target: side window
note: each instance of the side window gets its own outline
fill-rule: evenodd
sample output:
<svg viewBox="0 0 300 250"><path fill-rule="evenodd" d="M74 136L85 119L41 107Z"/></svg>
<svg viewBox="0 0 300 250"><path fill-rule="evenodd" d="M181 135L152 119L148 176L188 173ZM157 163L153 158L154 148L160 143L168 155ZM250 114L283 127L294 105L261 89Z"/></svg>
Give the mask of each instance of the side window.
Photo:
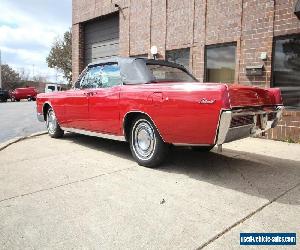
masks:
<svg viewBox="0 0 300 250"><path fill-rule="evenodd" d="M100 65L89 68L85 75L83 77L80 82L80 88L84 89L87 88L106 88L115 86L123 84L122 83L122 82L120 74L120 69L118 65L116 64L108 64L104 65Z"/></svg>
<svg viewBox="0 0 300 250"><path fill-rule="evenodd" d="M116 64L108 64L103 66L101 75L102 81L102 86L100 87L105 88L111 87L115 86L123 84L122 83L120 72L120 67Z"/></svg>
<svg viewBox="0 0 300 250"><path fill-rule="evenodd" d="M80 88L84 89L87 88L97 88L101 87L101 77L102 67L104 66L96 66L88 69L88 70L81 80L80 83Z"/></svg>

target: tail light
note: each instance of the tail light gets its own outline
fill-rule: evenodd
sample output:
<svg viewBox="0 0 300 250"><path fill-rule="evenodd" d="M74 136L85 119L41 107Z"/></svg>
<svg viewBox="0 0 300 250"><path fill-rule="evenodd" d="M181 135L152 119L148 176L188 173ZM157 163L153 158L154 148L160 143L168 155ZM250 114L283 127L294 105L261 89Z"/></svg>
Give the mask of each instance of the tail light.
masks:
<svg viewBox="0 0 300 250"><path fill-rule="evenodd" d="M228 85L224 86L223 91L222 98L223 108L226 109L230 109L230 101L229 92L227 86Z"/></svg>
<svg viewBox="0 0 300 250"><path fill-rule="evenodd" d="M273 98L274 104L283 104L282 96L281 94L281 90L278 88L268 88L267 90L271 93Z"/></svg>

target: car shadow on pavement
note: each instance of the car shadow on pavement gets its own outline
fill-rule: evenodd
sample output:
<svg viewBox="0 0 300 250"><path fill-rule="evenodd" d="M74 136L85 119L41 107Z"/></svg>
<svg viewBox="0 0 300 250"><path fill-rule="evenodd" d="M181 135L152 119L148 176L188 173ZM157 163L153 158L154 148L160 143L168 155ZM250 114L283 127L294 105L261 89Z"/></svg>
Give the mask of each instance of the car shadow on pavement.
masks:
<svg viewBox="0 0 300 250"><path fill-rule="evenodd" d="M222 153L217 153L215 149L210 152L197 152L183 148L172 148L165 164L153 170L185 175L196 180L203 182L207 182L211 184L245 193L250 195L267 199L270 201L281 194L293 187L300 184L300 169L298 161L294 161L250 153L224 149ZM130 151L128 143L102 139L101 138L91 137L71 133L64 136L65 139L92 149L111 154L115 156L134 161ZM290 200L280 199L276 202L300 205L300 199Z"/></svg>
<svg viewBox="0 0 300 250"><path fill-rule="evenodd" d="M250 153L230 150L226 149L221 153L217 153L216 149L210 152L194 152L190 150L177 148L171 152L168 163L161 167L159 170L174 173L184 174L196 180L208 182L213 185L216 185L245 193L250 195L268 199L270 201L281 194L293 187L300 184L300 167L298 161L294 161ZM300 205L300 199L291 201L281 200L276 202L278 202Z"/></svg>
<svg viewBox="0 0 300 250"><path fill-rule="evenodd" d="M108 153L117 157L121 157L121 158L134 161L130 151L129 144L126 142L121 142L112 140L89 136L73 133L66 133L63 138L65 140L71 141L74 143L76 143L89 148L107 153Z"/></svg>

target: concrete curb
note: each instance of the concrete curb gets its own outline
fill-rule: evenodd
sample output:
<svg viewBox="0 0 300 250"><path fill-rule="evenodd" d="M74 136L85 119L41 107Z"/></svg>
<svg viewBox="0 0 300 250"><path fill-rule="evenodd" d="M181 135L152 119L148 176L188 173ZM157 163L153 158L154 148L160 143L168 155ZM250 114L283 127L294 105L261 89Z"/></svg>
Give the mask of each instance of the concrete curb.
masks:
<svg viewBox="0 0 300 250"><path fill-rule="evenodd" d="M9 140L6 142L0 144L0 151L1 151L10 146L11 145L16 143L27 139L32 138L46 134L48 133L45 131L41 132L34 133L32 134L27 136L19 137Z"/></svg>

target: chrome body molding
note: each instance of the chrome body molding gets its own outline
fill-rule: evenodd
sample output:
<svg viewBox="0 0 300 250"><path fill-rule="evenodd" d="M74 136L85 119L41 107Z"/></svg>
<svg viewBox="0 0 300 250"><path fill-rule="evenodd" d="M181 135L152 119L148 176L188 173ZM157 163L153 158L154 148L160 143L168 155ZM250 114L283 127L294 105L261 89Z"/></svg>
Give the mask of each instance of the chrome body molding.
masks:
<svg viewBox="0 0 300 250"><path fill-rule="evenodd" d="M276 109L271 110L266 109L258 110L224 110L221 114L219 122L217 137L215 143L218 145L251 136L256 136L272 128L276 127L282 116L282 113L285 107L281 106L277 106ZM246 125L237 127L230 127L232 118L236 116L243 116L245 115L253 115L254 120L253 124ZM268 113L277 113L273 120L268 120ZM258 119L260 119L259 124L261 126L257 126Z"/></svg>
<svg viewBox="0 0 300 250"><path fill-rule="evenodd" d="M38 121L43 122L45 122L44 115L41 113L37 113L37 117Z"/></svg>
<svg viewBox="0 0 300 250"><path fill-rule="evenodd" d="M181 143L172 143L172 145L177 146L192 146L190 147L197 146L204 146L202 147L213 146L210 144L195 144Z"/></svg>
<svg viewBox="0 0 300 250"><path fill-rule="evenodd" d="M121 141L126 141L124 136L119 136L110 134L95 132L88 131L86 130L72 128L62 127L60 128L65 131L70 132L86 135L90 136L99 137L101 138L114 140Z"/></svg>

